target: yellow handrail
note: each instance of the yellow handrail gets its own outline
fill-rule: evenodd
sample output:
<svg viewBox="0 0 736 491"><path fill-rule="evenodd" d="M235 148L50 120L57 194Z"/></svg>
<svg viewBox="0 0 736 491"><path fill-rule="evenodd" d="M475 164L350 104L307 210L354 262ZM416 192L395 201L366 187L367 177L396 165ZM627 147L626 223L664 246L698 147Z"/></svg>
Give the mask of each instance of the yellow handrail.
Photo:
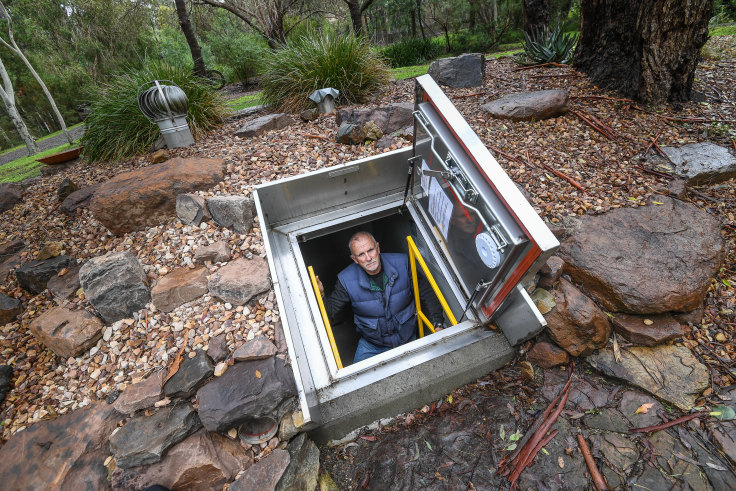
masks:
<svg viewBox="0 0 736 491"><path fill-rule="evenodd" d="M452 326L456 325L457 321L433 277L430 271L411 236L407 236L407 240L409 251L411 269L414 291L415 301L418 317L419 336L423 338L424 334L423 324L426 323L431 331L435 332L434 327L427 318L421 311L419 294L418 289L418 280L416 268L416 260L418 259L420 265L435 294L440 302L446 315Z"/></svg>
<svg viewBox="0 0 736 491"><path fill-rule="evenodd" d="M339 353L330 324L319 289L314 271L312 266L308 266L308 270L313 288L314 289L320 311L326 330L329 340L332 352L336 362L338 369L342 369L343 367Z"/></svg>

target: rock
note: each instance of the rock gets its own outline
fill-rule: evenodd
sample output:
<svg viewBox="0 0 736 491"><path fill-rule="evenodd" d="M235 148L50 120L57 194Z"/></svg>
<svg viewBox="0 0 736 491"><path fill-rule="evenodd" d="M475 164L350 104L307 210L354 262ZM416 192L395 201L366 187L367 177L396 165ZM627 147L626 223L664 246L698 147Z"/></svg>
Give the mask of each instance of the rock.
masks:
<svg viewBox="0 0 736 491"><path fill-rule="evenodd" d="M232 120L236 120L251 116L267 109L268 105L262 104L245 108L232 112L226 119Z"/></svg>
<svg viewBox="0 0 736 491"><path fill-rule="evenodd" d="M295 384L291 370L285 366L283 361L275 357L267 359L236 363L221 376L210 381L197 392L198 409L203 425L210 431L223 432L248 420L265 416L274 417L278 422L288 402L296 393Z"/></svg>
<svg viewBox="0 0 736 491"><path fill-rule="evenodd" d="M79 271L81 268L81 264L74 263L66 269L66 273L62 270L59 274L50 278L47 283L47 288L57 301L59 303L69 299L77 293L81 286L79 278Z"/></svg>
<svg viewBox="0 0 736 491"><path fill-rule="evenodd" d="M288 349L282 324L280 318L274 325L274 340L278 350L278 354L286 354Z"/></svg>
<svg viewBox="0 0 736 491"><path fill-rule="evenodd" d="M612 322L615 331L622 335L629 342L640 345L652 347L680 337L684 334L682 326L674 317L668 314L646 315L637 315L617 313L613 315Z"/></svg>
<svg viewBox="0 0 736 491"><path fill-rule="evenodd" d="M185 268L177 268L165 275L154 287L151 292L151 297L156 308L164 312L171 312L181 305L196 299L207 293L207 282L208 270L204 267L198 267L193 269Z"/></svg>
<svg viewBox="0 0 736 491"><path fill-rule="evenodd" d="M150 161L154 164L162 163L169 159L170 157L168 150L162 148L155 151L150 155Z"/></svg>
<svg viewBox="0 0 736 491"><path fill-rule="evenodd" d="M652 200L660 203L638 208L619 208L602 215L583 217L581 226L562 244L558 254L566 263L566 272L609 311L645 314L692 311L701 305L705 294L724 257L724 242L720 233L720 223L706 212L690 204L664 196L655 196Z"/></svg>
<svg viewBox="0 0 736 491"><path fill-rule="evenodd" d="M166 451L171 447L202 427L196 413L190 404L186 403L167 408L160 409L150 416L140 415L134 416L123 426L110 436L110 448L114 455L117 466L124 469L159 462Z"/></svg>
<svg viewBox="0 0 736 491"><path fill-rule="evenodd" d="M108 324L127 317L131 317L133 313L145 307L151 298L147 285L147 279L144 271L138 259L131 252L126 251L107 254L90 259L81 268L79 274L80 281L86 298Z"/></svg>
<svg viewBox="0 0 736 491"><path fill-rule="evenodd" d="M14 434L0 449L0 480L3 489L14 490L96 490L109 489L104 461L109 456L108 437L122 417L111 406L101 402L88 407L66 414L55 419L37 422L25 430Z"/></svg>
<svg viewBox="0 0 736 491"><path fill-rule="evenodd" d="M282 129L294 123L293 119L289 114L283 113L278 113L276 114L271 114L259 117L246 123L237 130L234 135L242 138L246 138L263 135L269 131Z"/></svg>
<svg viewBox="0 0 736 491"><path fill-rule="evenodd" d="M455 57L442 58L432 62L429 67L428 73L438 84L454 88L462 88L482 86L485 73L485 59L483 53L468 53Z"/></svg>
<svg viewBox="0 0 736 491"><path fill-rule="evenodd" d="M37 294L42 292L46 289L47 283L51 277L56 275L62 270L77 263L72 257L65 255L61 255L53 258L41 261L35 260L24 264L16 269L16 276L19 286L30 293Z"/></svg>
<svg viewBox="0 0 736 491"><path fill-rule="evenodd" d="M629 421L615 409L607 408L601 409L593 409L592 414L587 414L584 419L586 427L589 429L595 429L626 434L630 426Z"/></svg>
<svg viewBox="0 0 736 491"><path fill-rule="evenodd" d="M11 380L13 372L13 368L8 365L0 365L0 405L3 402L7 393L11 388Z"/></svg>
<svg viewBox="0 0 736 491"><path fill-rule="evenodd" d="M686 347L666 345L654 348L634 347L621 350L622 361L616 364L612 349L599 350L585 360L594 368L607 376L618 378L643 389L662 399L672 403L684 411L688 411L694 407L696 399L709 383L708 370L692 354Z"/></svg>
<svg viewBox="0 0 736 491"><path fill-rule="evenodd" d="M4 294L0 294L0 326L13 322L23 311L22 304L20 300L8 296Z"/></svg>
<svg viewBox="0 0 736 491"><path fill-rule="evenodd" d="M736 176L736 158L729 149L709 142L687 144L680 147L662 147L662 149L674 166L674 173L686 179L688 185L695 185L714 184L728 180Z"/></svg>
<svg viewBox="0 0 736 491"><path fill-rule="evenodd" d="M68 215L75 215L78 208L89 208L92 198L97 190L102 184L98 183L91 186L86 187L73 192L64 199L60 207L63 212Z"/></svg>
<svg viewBox="0 0 736 491"><path fill-rule="evenodd" d="M162 398L163 392L163 385L166 374L166 370L158 370L139 382L128 386L116 400L114 406L117 411L124 414L132 414L141 409L146 409L151 407Z"/></svg>
<svg viewBox="0 0 736 491"><path fill-rule="evenodd" d="M393 137L390 135L385 135L375 142L375 149L379 151L383 151L389 149L393 143Z"/></svg>
<svg viewBox="0 0 736 491"><path fill-rule="evenodd" d="M47 242L44 246L39 252L36 256L36 260L42 261L56 257L60 255L64 246L59 242Z"/></svg>
<svg viewBox="0 0 736 491"><path fill-rule="evenodd" d="M547 290L542 288L537 288L532 292L531 298L537 308L542 315L546 314L552 310L556 305L555 297Z"/></svg>
<svg viewBox="0 0 736 491"><path fill-rule="evenodd" d="M571 405L581 411L599 410L599 408L603 407L608 403L609 393L604 390L594 386L587 379L574 377L571 386L567 404L569 408ZM567 371L555 370L544 370L544 385L542 388L542 393L547 400L553 401L562 390L568 379Z"/></svg>
<svg viewBox="0 0 736 491"><path fill-rule="evenodd" d="M551 256L542 267L539 272L541 277L540 278L539 287L550 289L554 287L557 282L562 275L564 268L564 262L559 256Z"/></svg>
<svg viewBox="0 0 736 491"><path fill-rule="evenodd" d="M264 359L276 355L278 351L276 347L262 334L247 342L234 351L233 358L237 361L244 361Z"/></svg>
<svg viewBox="0 0 736 491"><path fill-rule="evenodd" d="M318 108L314 107L316 108L311 108L304 110L300 113L300 117L303 121L308 122L316 120L319 116L320 114Z"/></svg>
<svg viewBox="0 0 736 491"><path fill-rule="evenodd" d="M515 121L535 121L562 116L568 112L569 108L568 104L569 96L567 90L545 90L543 91L518 93L506 95L480 107L492 117L499 119L509 119Z"/></svg>
<svg viewBox="0 0 736 491"><path fill-rule="evenodd" d="M57 196L58 200L63 202L68 196L79 189L77 185L72 181L68 178L65 178L62 182L57 190Z"/></svg>
<svg viewBox="0 0 736 491"><path fill-rule="evenodd" d="M240 258L225 265L209 277L208 286L210 294L234 305L244 305L253 297L270 289L270 282L268 278L268 262L264 259L257 256L252 259Z"/></svg>
<svg viewBox="0 0 736 491"><path fill-rule="evenodd" d="M686 196L687 192L687 181L680 179L674 179L668 183L667 188L667 194L671 195L679 199L681 199Z"/></svg>
<svg viewBox="0 0 736 491"><path fill-rule="evenodd" d="M299 411L289 413L285 414L281 420L279 428L278 437L280 441L289 441L301 431L301 427L304 425L303 414Z"/></svg>
<svg viewBox="0 0 736 491"><path fill-rule="evenodd" d="M702 305L692 311L688 312L680 313L672 313L673 317L682 324L699 325L702 321L704 313L704 308Z"/></svg>
<svg viewBox="0 0 736 491"><path fill-rule="evenodd" d="M94 216L112 233L118 235L139 230L165 222L175 215L176 195L209 189L222 180L224 175L225 165L223 159L189 158L177 157L166 162L119 174L101 185L94 194L90 203L90 209Z"/></svg>
<svg viewBox="0 0 736 491"><path fill-rule="evenodd" d="M113 474L111 484L115 490L134 491L143 489L155 484L174 490L201 491L219 490L240 472L251 467L252 457L239 443L217 434L199 430L168 450L160 462L132 469L116 469ZM254 490L266 488L250 488Z"/></svg>
<svg viewBox="0 0 736 491"><path fill-rule="evenodd" d="M199 226L202 221L206 221L211 218L208 210L206 206L204 197L194 194L185 193L177 195L176 200L176 212L177 216L184 225L190 225Z"/></svg>
<svg viewBox="0 0 736 491"><path fill-rule="evenodd" d="M712 485L713 489L720 490L724 490L733 488L733 483L736 482L736 475L725 460L720 458L718 454L714 452L712 446L702 438L695 438L692 433L686 433L683 437L683 442L690 446L696 458L702 465L701 470L705 474ZM692 488L694 479L689 479L688 483ZM689 471L698 471L690 466ZM663 434L667 432L657 432ZM719 468L713 468L714 465ZM711 462L711 465L706 464ZM684 453L689 454L689 452Z"/></svg>
<svg viewBox="0 0 736 491"><path fill-rule="evenodd" d="M608 464L613 465L616 470L625 473L639 460L639 453L635 443L628 439L616 434L608 433L601 436L601 442L600 451L606 458Z"/></svg>
<svg viewBox="0 0 736 491"><path fill-rule="evenodd" d="M320 472L318 485L320 491L339 491L339 488L329 473L323 470Z"/></svg>
<svg viewBox="0 0 736 491"><path fill-rule="evenodd" d="M229 356L229 352L226 339L226 335L227 334L223 333L210 339L208 346L207 353L212 359L215 362L220 362L224 360Z"/></svg>
<svg viewBox="0 0 736 491"><path fill-rule="evenodd" d="M365 139L373 141L376 141L383 137L383 133L379 127L373 121L369 121L364 125L363 130L365 134Z"/></svg>
<svg viewBox="0 0 736 491"><path fill-rule="evenodd" d="M355 124L344 122L339 127L337 133L336 140L338 143L350 145L358 145L363 144L366 138L365 132L362 126L358 124Z"/></svg>
<svg viewBox="0 0 736 491"><path fill-rule="evenodd" d="M288 451L276 449L270 454L252 466L239 478L229 486L228 491L274 490L276 486L290 462L290 456Z"/></svg>
<svg viewBox="0 0 736 491"><path fill-rule="evenodd" d="M391 104L374 108L339 108L336 112L336 123L339 127L344 122L358 125L362 127L369 121L373 121L381 130L385 134L389 134L402 129L408 126L413 126L413 118L414 104L408 102Z"/></svg>
<svg viewBox="0 0 736 491"><path fill-rule="evenodd" d="M214 222L218 225L222 227L231 229L241 234L246 234L252 229L255 212L255 206L253 200L244 196L217 196L207 199L206 204L208 210Z"/></svg>
<svg viewBox="0 0 736 491"><path fill-rule="evenodd" d="M278 483L276 487L276 491L292 491L313 490L317 487L317 483L319 468L319 450L315 444L309 439L305 433L301 433L292 440L287 447L290 458L289 464Z"/></svg>
<svg viewBox="0 0 736 491"><path fill-rule="evenodd" d="M179 367L177 372L164 384L164 392L167 397L175 397L188 398L192 396L200 386L208 380L213 375L214 367L211 360L205 351L201 350L197 350L195 356L191 358L185 358L183 362Z"/></svg>
<svg viewBox="0 0 736 491"><path fill-rule="evenodd" d="M656 413L664 411L664 407L655 399L649 395L633 390L627 390L623 394L618 407L620 412L630 423L630 428L639 428L659 424L662 422ZM637 415L637 410L646 404L650 405L646 413L640 411Z"/></svg>
<svg viewBox="0 0 736 491"><path fill-rule="evenodd" d="M4 183L0 185L0 214L11 209L16 205L22 202L23 187L17 183Z"/></svg>
<svg viewBox="0 0 736 491"><path fill-rule="evenodd" d="M537 342L527 353L527 359L531 362L543 368L551 368L560 365L567 364L569 360L568 353L553 344L545 342Z"/></svg>
<svg viewBox="0 0 736 491"><path fill-rule="evenodd" d="M77 356L94 346L102 336L103 324L99 319L85 310L71 311L62 307L54 307L32 321L29 328L32 334L48 348L63 359Z"/></svg>
<svg viewBox="0 0 736 491"><path fill-rule="evenodd" d="M606 345L610 336L610 324L605 314L596 306L594 302L584 295L568 281L561 279L553 292L555 299L556 307L546 316L548 332L556 344L573 356L589 355L594 350Z"/></svg>
<svg viewBox="0 0 736 491"><path fill-rule="evenodd" d="M230 260L230 250L227 242L221 240L207 246L201 246L196 249L194 255L194 260L203 263L207 261L211 262L211 263L226 262Z"/></svg>
<svg viewBox="0 0 736 491"><path fill-rule="evenodd" d="M21 259L20 252L25 248L25 244L21 239L17 239L1 244L0 247L0 279L3 279L13 269L20 265Z"/></svg>

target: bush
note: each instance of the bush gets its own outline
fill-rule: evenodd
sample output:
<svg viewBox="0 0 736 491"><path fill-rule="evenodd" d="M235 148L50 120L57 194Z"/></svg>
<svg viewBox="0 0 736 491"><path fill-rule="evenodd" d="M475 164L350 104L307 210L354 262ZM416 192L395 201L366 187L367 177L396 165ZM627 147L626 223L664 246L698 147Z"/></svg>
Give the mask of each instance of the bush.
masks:
<svg viewBox="0 0 736 491"><path fill-rule="evenodd" d="M263 89L262 96L265 103L275 106L283 111L297 111L310 107L309 95L315 90L328 87L334 88L340 91L339 100L343 103L360 102L389 82L390 76L389 68L365 38L355 36L352 32L342 33L330 29L319 32L312 31L306 35L293 38L285 46L266 61L261 84Z"/></svg>
<svg viewBox="0 0 736 491"><path fill-rule="evenodd" d="M381 49L381 53L389 62L392 68L410 66L423 64L436 58L444 53L444 42L440 39L425 39L411 38L387 46Z"/></svg>
<svg viewBox="0 0 736 491"><path fill-rule="evenodd" d="M91 106L91 112L86 121L86 131L80 142L85 146L84 155L91 161L116 160L144 152L154 143L160 133L157 125L148 121L139 109L137 101L137 92L140 86L155 79L172 81L184 91L188 98L188 110L187 121L194 137L199 137L220 123L228 111L226 104L215 91L193 74L189 67L176 67L160 61L152 62L148 60L145 68L134 70L113 77L110 82L101 88Z"/></svg>
<svg viewBox="0 0 736 491"><path fill-rule="evenodd" d="M537 64L554 62L563 63L568 63L572 58L578 38L578 34L563 34L562 28L559 24L551 29L546 28L534 30L531 35L524 33L524 62L531 64Z"/></svg>
<svg viewBox="0 0 736 491"><path fill-rule="evenodd" d="M213 37L208 41L211 51L220 64L224 65L227 79L231 81L240 81L247 83L252 78L259 74L264 62L271 55L267 43L260 37L244 34L239 36L223 36Z"/></svg>

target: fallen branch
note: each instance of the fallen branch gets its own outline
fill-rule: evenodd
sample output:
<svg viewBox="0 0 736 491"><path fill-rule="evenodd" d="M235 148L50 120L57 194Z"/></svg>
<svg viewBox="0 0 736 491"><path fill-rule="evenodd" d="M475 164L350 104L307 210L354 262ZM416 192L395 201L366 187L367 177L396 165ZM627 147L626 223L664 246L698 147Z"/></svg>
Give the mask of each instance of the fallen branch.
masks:
<svg viewBox="0 0 736 491"><path fill-rule="evenodd" d="M551 63L545 63L536 65L532 65L515 69L511 71L514 72L522 71L548 66L552 66L564 68L571 68L571 66L566 64L562 64L554 62L549 62Z"/></svg>
<svg viewBox="0 0 736 491"><path fill-rule="evenodd" d="M314 134L302 133L297 133L301 136L319 139L327 141L329 140L329 138L324 136Z"/></svg>
<svg viewBox="0 0 736 491"><path fill-rule="evenodd" d="M577 433L577 437L578 445L583 455L592 479L595 487L597 491L601 491L610 489L605 479L601 474L596 465L588 445L581 433Z"/></svg>
<svg viewBox="0 0 736 491"><path fill-rule="evenodd" d="M708 415L708 412L700 412L694 413L672 420L668 422L657 425L645 427L628 429L630 433L636 432L639 433L648 433L662 430L691 420L699 417Z"/></svg>
<svg viewBox="0 0 736 491"><path fill-rule="evenodd" d="M603 100L607 100L621 102L635 103L635 101L630 99L620 98L616 98L605 96L570 96L570 99L586 99Z"/></svg>
<svg viewBox="0 0 736 491"><path fill-rule="evenodd" d="M576 76L576 74L574 73L564 73L560 74L549 74L531 75L530 78L542 78L561 77L565 77Z"/></svg>
<svg viewBox="0 0 736 491"><path fill-rule="evenodd" d="M609 127L605 125L598 120L594 116L588 115L584 115L579 112L574 110L570 110L570 112L597 131L608 138L612 140L616 140L617 136L613 130Z"/></svg>
<svg viewBox="0 0 736 491"><path fill-rule="evenodd" d="M644 158L648 153L654 144L655 145L657 141L661 135L661 130L655 137L648 145L642 155Z"/></svg>
<svg viewBox="0 0 736 491"><path fill-rule="evenodd" d="M674 176L670 174L653 170L637 165L634 167L642 171L656 176L665 178L674 179Z"/></svg>

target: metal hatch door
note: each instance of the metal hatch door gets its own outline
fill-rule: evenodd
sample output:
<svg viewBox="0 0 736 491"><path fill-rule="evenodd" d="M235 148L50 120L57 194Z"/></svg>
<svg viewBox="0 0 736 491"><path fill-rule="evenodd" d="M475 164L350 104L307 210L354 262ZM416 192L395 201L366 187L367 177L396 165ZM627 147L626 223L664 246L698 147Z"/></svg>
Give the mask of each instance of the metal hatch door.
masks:
<svg viewBox="0 0 736 491"><path fill-rule="evenodd" d="M414 125L413 183L409 188L409 196L419 211L418 215L432 235L463 290L470 305L483 321L493 318L510 295L516 295L516 286L528 272L535 273L557 247L559 243L461 115L429 75L416 78Z"/></svg>

